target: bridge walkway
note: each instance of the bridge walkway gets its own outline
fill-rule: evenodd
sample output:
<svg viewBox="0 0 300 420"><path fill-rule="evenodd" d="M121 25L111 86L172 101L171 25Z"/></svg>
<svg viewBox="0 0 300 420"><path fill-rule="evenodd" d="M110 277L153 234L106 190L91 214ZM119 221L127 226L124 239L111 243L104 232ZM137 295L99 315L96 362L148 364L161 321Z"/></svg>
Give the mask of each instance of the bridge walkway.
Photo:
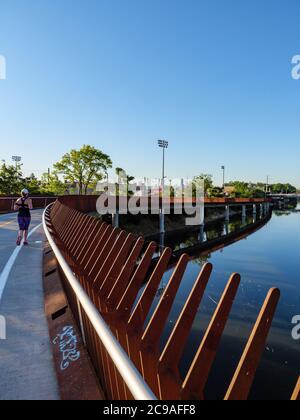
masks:
<svg viewBox="0 0 300 420"><path fill-rule="evenodd" d="M2 336L0 340L0 400L59 400L59 394L50 345L47 322L44 313L44 299L42 279L42 263L44 235L42 225L42 210L33 210L30 238L30 245L26 247L16 247L15 243L16 239L17 223L15 214L0 215L0 317L2 328L0 332ZM4 319L6 326L6 339L3 339L3 327Z"/></svg>

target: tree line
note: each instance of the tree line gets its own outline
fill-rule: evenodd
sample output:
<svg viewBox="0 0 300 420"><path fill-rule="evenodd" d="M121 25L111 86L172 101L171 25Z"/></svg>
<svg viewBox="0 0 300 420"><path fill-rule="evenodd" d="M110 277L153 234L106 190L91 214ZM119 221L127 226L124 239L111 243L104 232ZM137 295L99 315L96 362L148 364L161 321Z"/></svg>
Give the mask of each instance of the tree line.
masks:
<svg viewBox="0 0 300 420"><path fill-rule="evenodd" d="M0 194L6 196L11 196L18 195L23 188L27 188L31 195L48 195L81 194L87 194L90 190L94 190L98 182L104 179L107 173L108 169L112 167L112 162L109 156L105 154L100 150L88 145L84 145L80 150L72 150L64 155L58 163L54 164L54 170L43 174L39 180L34 174L24 178L22 171L22 165L10 165L2 164L0 171Z"/></svg>
<svg viewBox="0 0 300 420"><path fill-rule="evenodd" d="M111 158L100 150L89 145L85 145L78 150L74 149L64 155L54 166L54 171L42 174L40 180L33 174L25 178L22 173L22 165L6 165L4 162L0 168L0 195L7 196L19 195L20 191L25 187L29 190L31 195L47 195L51 196L69 194L74 194L85 195L96 191L96 187L99 181L108 180L108 170L112 168L112 162ZM206 174L202 174L194 177L192 184L194 192L199 187L204 187L205 197L222 197L226 196L236 198L261 198L270 193L277 194L283 193L292 194L297 192L297 188L289 184L275 184L267 186L265 183L250 183L238 181L234 181L226 184L224 189L214 185L212 175ZM128 186L135 178L132 176L128 176L122 168L116 168L115 171L119 179Z"/></svg>

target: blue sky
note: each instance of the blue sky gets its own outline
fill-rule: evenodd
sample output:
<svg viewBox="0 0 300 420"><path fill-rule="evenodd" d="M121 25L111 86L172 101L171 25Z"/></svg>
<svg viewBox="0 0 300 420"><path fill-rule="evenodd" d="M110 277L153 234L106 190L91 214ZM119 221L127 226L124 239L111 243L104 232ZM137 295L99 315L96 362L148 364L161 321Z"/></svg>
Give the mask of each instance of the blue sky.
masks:
<svg viewBox="0 0 300 420"><path fill-rule="evenodd" d="M67 151L87 143L100 148L111 156L115 165L124 167L131 175L155 177L160 175L160 152L156 144L158 137L170 140L166 171L169 178L192 176L203 172L213 174L217 183L221 182L221 165L226 165L228 179L263 180L269 175L271 182L288 181L300 187L299 161L300 151L300 81L291 79L292 57L300 52L300 4L298 0L250 0L86 0L0 0L0 54L7 58L7 80L0 82L0 159L10 160L11 155L22 155L25 171L40 174L55 162Z"/></svg>

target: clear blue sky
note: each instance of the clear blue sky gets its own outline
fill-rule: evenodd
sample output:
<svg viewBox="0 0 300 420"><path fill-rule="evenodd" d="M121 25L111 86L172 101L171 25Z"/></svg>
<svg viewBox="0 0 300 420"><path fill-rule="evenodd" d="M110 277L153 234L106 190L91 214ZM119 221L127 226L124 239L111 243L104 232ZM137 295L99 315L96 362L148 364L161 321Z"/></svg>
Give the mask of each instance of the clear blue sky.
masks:
<svg viewBox="0 0 300 420"><path fill-rule="evenodd" d="M300 187L299 159L300 155L300 81L291 79L292 57L300 52L300 0L87 0L0 0L0 55L5 55L7 62L7 81L0 81L0 158L9 160L12 154L22 155L25 171L40 174L60 158L64 152L87 143L100 148L111 156L115 165L123 167L136 176L160 176L160 152L156 145L156 138L167 138L170 143L167 158L167 177L192 176L203 172L213 174L217 183L221 182L221 165L226 164L229 179L264 180L269 174L271 181L289 181Z"/></svg>

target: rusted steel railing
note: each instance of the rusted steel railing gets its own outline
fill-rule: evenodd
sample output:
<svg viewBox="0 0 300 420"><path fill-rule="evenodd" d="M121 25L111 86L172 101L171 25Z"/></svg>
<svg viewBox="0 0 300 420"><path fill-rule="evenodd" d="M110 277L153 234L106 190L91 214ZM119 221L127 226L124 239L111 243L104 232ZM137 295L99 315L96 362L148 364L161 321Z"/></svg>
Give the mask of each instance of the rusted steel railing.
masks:
<svg viewBox="0 0 300 420"><path fill-rule="evenodd" d="M14 210L14 204L18 197L0 197L0 213L9 212L15 211ZM55 197L31 197L33 202L33 207L36 208L45 208L51 203L55 202L57 198Z"/></svg>
<svg viewBox="0 0 300 420"><path fill-rule="evenodd" d="M82 330L86 345L98 376L108 399L129 399L136 398L124 375L124 370L120 368L110 353L110 349L101 339L95 317L91 318L87 309L92 307L107 326L128 357L127 362L133 364L156 397L165 400L196 399L203 400L205 388L241 280L239 274L233 274L230 278L214 314L186 376L181 378L179 364L187 344L188 337L200 305L213 268L210 263L205 264L199 274L164 348L160 350L161 338L189 260L188 255L182 255L175 268L168 284L150 319L149 314L162 279L168 267L173 251L166 247L155 266L151 266L158 245L152 242L146 246L144 239L111 226L85 214L73 207L72 199L67 197L67 205L62 198L45 211L44 223L48 238L65 263L61 264L65 290L75 317ZM266 298L238 366L225 396L226 400L247 400L257 370L280 296L279 289L271 289ZM80 295L85 294L83 303L74 286L75 281L80 285ZM292 398L299 399L299 383ZM90 211L88 203L79 207ZM76 277L70 281L70 273ZM142 294L140 288L145 284Z"/></svg>

